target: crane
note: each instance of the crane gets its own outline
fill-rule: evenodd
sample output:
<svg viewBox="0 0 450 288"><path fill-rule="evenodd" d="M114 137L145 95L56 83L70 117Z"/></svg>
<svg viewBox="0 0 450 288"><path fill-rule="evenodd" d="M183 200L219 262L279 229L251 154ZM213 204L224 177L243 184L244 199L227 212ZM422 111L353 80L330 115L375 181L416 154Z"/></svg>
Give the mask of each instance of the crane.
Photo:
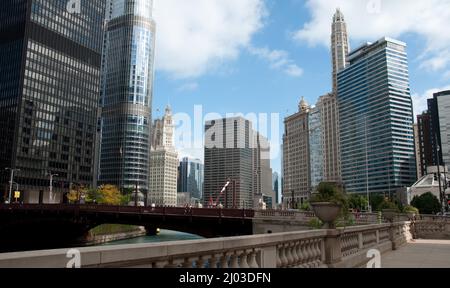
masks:
<svg viewBox="0 0 450 288"><path fill-rule="evenodd" d="M221 196L222 196L222 195L226 190L229 185L230 185L231 181L229 178L226 183L220 192L218 196L214 202L212 204L213 207L217 207L219 201Z"/></svg>

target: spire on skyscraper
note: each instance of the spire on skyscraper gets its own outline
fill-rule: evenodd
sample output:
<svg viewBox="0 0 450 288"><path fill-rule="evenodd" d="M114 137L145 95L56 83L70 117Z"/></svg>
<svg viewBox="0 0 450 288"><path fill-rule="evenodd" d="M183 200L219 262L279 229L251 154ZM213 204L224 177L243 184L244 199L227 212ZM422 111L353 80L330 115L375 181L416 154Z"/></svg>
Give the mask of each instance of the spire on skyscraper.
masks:
<svg viewBox="0 0 450 288"><path fill-rule="evenodd" d="M333 17L332 29L331 42L332 64L333 69L332 76L333 81L332 86L334 94L337 92L337 74L346 67L347 63L347 57L350 48L348 39L347 28L343 13L341 11L338 7Z"/></svg>

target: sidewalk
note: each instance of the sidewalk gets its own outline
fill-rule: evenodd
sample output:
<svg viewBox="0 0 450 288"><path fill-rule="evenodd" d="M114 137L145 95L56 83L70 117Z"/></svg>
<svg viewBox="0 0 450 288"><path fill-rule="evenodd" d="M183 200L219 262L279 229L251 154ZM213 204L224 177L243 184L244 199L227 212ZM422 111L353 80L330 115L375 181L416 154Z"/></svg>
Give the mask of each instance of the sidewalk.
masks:
<svg viewBox="0 0 450 288"><path fill-rule="evenodd" d="M450 240L416 240L412 242L396 251L394 251L384 254L381 259L382 263L382 268L450 268Z"/></svg>

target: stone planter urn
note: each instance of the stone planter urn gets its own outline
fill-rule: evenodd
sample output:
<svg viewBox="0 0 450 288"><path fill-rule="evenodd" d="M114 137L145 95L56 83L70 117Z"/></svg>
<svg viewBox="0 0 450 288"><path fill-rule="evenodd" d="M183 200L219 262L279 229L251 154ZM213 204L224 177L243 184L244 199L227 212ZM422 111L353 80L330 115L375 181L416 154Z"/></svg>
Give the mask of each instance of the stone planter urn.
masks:
<svg viewBox="0 0 450 288"><path fill-rule="evenodd" d="M332 229L336 228L334 223L335 221L338 217L341 211L342 206L339 204L328 202L317 202L313 203L310 203L315 214L324 224L323 228L326 229Z"/></svg>
<svg viewBox="0 0 450 288"><path fill-rule="evenodd" d="M394 209L383 209L382 212L383 217L388 221L392 223L393 222L396 215L397 215L397 211Z"/></svg>
<svg viewBox="0 0 450 288"><path fill-rule="evenodd" d="M407 212L407 214L406 212L407 216L411 222L412 221L415 220L416 214L415 212Z"/></svg>

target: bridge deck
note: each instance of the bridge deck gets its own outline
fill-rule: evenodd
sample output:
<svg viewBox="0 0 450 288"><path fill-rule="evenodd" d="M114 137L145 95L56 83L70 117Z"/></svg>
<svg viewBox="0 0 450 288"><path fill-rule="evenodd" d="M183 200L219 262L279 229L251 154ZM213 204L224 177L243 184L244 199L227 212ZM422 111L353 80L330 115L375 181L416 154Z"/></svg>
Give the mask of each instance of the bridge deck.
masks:
<svg viewBox="0 0 450 288"><path fill-rule="evenodd" d="M382 268L450 268L450 240L416 240L398 250L387 253L382 256Z"/></svg>

